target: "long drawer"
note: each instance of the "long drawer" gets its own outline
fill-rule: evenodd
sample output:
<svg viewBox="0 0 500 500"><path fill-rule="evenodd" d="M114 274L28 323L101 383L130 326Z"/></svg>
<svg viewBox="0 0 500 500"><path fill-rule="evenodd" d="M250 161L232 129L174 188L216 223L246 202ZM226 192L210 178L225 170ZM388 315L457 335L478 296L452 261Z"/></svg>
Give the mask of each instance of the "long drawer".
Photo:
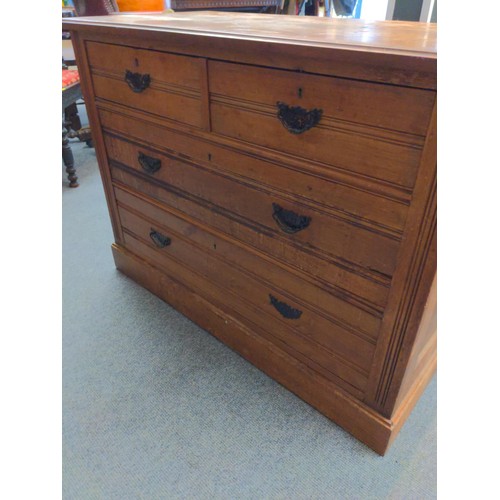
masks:
<svg viewBox="0 0 500 500"><path fill-rule="evenodd" d="M196 162L209 165L214 169L248 179L260 185L284 192L298 200L303 199L329 208L344 218L350 218L356 222L397 235L401 235L407 215L409 199L394 191L388 192L379 185L370 186L353 184L354 178L347 179L338 175L334 175L332 171L304 161L295 162L266 159L258 156L255 151L247 151L236 150L230 145L223 145L170 128L123 113L100 109L100 117L104 128L132 143L146 144L163 149ZM121 141L112 147L123 147Z"/></svg>
<svg viewBox="0 0 500 500"><path fill-rule="evenodd" d="M318 289L316 295L310 286L300 287L300 280L279 269L274 270L266 261L220 233L208 231L186 219L179 214L124 190L115 188L120 218L124 231L126 247L175 277L179 274L179 264L186 267L207 281L203 288L213 285L223 290L222 300L256 324L331 372L362 390L371 364L375 341L359 331L334 319L327 318L320 308L309 305L317 300L325 307L329 299ZM357 319L362 318L365 327L372 328L369 318L360 311ZM331 302L331 306L340 309L342 304ZM356 315L351 311L352 319Z"/></svg>
<svg viewBox="0 0 500 500"><path fill-rule="evenodd" d="M87 42L87 48L96 98L104 99L200 128L202 124L201 83L201 74L202 68L200 60L196 58L94 42Z"/></svg>
<svg viewBox="0 0 500 500"><path fill-rule="evenodd" d="M299 298L304 302L308 302L310 307L317 309L320 313L356 332L369 341L376 341L380 324L380 319L354 306L320 287L310 283L291 273L285 268L276 264L274 260L267 257L260 252L253 250L218 231L207 230L206 226L190 218L190 225L181 224L178 219L186 216L180 216L178 211L133 192L116 187L115 192L120 203L133 207L140 213L156 221L172 220L168 226L174 229L180 224L181 230L187 229L187 236L194 242L209 252L217 249L217 256L235 265L245 268L247 272L257 275L263 280L271 280L294 297ZM193 225L203 227L202 231L195 232L191 229ZM174 218L173 213L178 214ZM233 242L228 245L227 241Z"/></svg>
<svg viewBox="0 0 500 500"><path fill-rule="evenodd" d="M395 266L399 243L394 239L354 225L305 203L295 201L293 197L286 197L272 191L237 180L225 175L130 142L121 141L106 134L105 139L109 158L113 162L117 162L160 182L178 189L209 202L244 219L248 225L259 228L266 232L307 249L309 248L341 261L350 262L358 266L385 276L391 276Z"/></svg>
<svg viewBox="0 0 500 500"><path fill-rule="evenodd" d="M369 311L373 311L381 315L385 306L389 289L389 280L381 280L376 274L365 272L325 258L309 249L300 248L256 229L211 204L169 188L143 176L112 164L110 170L115 182L133 189L186 214L208 227L216 229L272 257L276 262L289 268L291 272L305 276L311 281L317 283L343 299Z"/></svg>
<svg viewBox="0 0 500 500"><path fill-rule="evenodd" d="M427 91L306 74L209 61L210 112L213 132L317 161L328 163L340 168L409 188L414 185L422 145L435 97L433 93Z"/></svg>

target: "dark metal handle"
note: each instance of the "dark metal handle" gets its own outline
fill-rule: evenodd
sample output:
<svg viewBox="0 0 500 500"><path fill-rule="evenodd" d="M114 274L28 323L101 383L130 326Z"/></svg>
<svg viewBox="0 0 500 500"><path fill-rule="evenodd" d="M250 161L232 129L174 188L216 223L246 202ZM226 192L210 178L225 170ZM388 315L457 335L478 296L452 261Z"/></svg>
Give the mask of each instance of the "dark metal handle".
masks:
<svg viewBox="0 0 500 500"><path fill-rule="evenodd" d="M273 217L280 229L289 234L295 233L308 227L311 221L311 217L298 215L294 212L284 209L279 204L274 203L272 204L273 210Z"/></svg>
<svg viewBox="0 0 500 500"><path fill-rule="evenodd" d="M276 105L278 109L278 113L277 116L285 128L290 132L294 134L300 134L308 130L317 125L321 118L323 112L321 109L315 108L311 110L307 110L299 106L290 106L282 102L278 101Z"/></svg>
<svg viewBox="0 0 500 500"><path fill-rule="evenodd" d="M147 155L141 152L139 152L138 156L138 160L142 168L148 173L153 174L158 171L161 167L161 160Z"/></svg>
<svg viewBox="0 0 500 500"><path fill-rule="evenodd" d="M151 79L149 74L132 73L130 70L126 70L125 75L125 80L131 89L133 91L137 93L144 91L150 84Z"/></svg>
<svg viewBox="0 0 500 500"><path fill-rule="evenodd" d="M154 243L158 248L163 248L171 244L171 239L168 237L158 232L152 228L150 233L150 237Z"/></svg>
<svg viewBox="0 0 500 500"><path fill-rule="evenodd" d="M298 319L302 315L302 311L292 307L287 304L283 302L278 300L277 298L270 294L269 296L270 302L280 314L284 317L288 319Z"/></svg>

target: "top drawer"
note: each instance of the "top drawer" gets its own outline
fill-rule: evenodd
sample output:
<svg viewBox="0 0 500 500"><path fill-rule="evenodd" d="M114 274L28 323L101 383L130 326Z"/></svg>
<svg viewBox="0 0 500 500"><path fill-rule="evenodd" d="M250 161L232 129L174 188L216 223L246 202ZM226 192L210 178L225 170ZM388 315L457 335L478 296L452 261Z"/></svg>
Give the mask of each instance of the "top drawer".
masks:
<svg viewBox="0 0 500 500"><path fill-rule="evenodd" d="M202 66L198 58L96 42L87 42L88 56L96 97L101 98L198 127L202 127L201 92L201 84Z"/></svg>
<svg viewBox="0 0 500 500"><path fill-rule="evenodd" d="M281 70L213 61L209 61L209 79L211 124L214 132L287 153L330 164L345 170L386 181L409 188L413 186L424 140L436 94L430 91Z"/></svg>

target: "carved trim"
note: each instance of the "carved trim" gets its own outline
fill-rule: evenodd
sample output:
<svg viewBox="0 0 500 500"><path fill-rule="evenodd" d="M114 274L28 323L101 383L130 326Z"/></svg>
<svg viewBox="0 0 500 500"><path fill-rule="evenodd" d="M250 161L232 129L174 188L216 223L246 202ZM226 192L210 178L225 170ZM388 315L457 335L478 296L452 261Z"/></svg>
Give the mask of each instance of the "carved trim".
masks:
<svg viewBox="0 0 500 500"><path fill-rule="evenodd" d="M405 370L411 351L436 270L437 192L436 153L436 105L430 120L426 143L424 147L414 193L415 203L410 207L399 258L394 275L394 284L390 292L371 371L365 401L389 417L393 412L401 384L397 383Z"/></svg>
<svg viewBox="0 0 500 500"><path fill-rule="evenodd" d="M375 395L375 402L382 407L386 405L390 389L407 331L415 296L422 280L426 263L436 232L437 217L436 206L436 197L437 193L436 176L432 181L433 187L427 200L425 213L423 217L424 222L421 227L418 236L419 245L414 254L410 265L407 271L408 280L406 281L403 293L403 298L400 302L390 336L390 340L385 361Z"/></svg>

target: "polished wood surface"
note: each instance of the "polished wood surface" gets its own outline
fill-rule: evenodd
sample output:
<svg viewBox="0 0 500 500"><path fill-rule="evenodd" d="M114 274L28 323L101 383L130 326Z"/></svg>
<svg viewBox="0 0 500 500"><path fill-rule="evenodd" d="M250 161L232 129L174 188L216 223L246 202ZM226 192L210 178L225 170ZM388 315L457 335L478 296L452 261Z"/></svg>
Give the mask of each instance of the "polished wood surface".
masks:
<svg viewBox="0 0 500 500"><path fill-rule="evenodd" d="M437 47L436 25L431 23L367 21L351 19L337 19L306 16L277 16L270 14L247 14L211 12L183 12L159 15L145 15L129 14L63 19L65 29L91 34L96 40L105 34L103 40L132 43L137 47L151 48L152 41L155 48L182 54L189 54L217 59L307 71L323 74L436 89ZM144 38L143 33L148 33L149 44ZM314 47L315 57L311 59L311 51Z"/></svg>
<svg viewBox="0 0 500 500"><path fill-rule="evenodd" d="M379 128L416 135L425 136L427 129L429 117L434 101L434 93L426 90L386 86L387 85L341 79L303 73L297 74L291 79L288 71L226 63L217 61L209 61L209 85L213 103L242 106L246 100L252 102L255 110L264 113L268 107L274 115L277 101L283 101L292 106L300 106L306 108L321 108L323 112L321 123L342 121L359 124L360 132L375 134Z"/></svg>
<svg viewBox="0 0 500 500"><path fill-rule="evenodd" d="M408 55L436 59L436 24L395 21L389 23L382 21L366 21L351 19L345 20L292 16L285 16L278 21L274 15L248 14L244 16L234 13L206 12L191 12L156 15L142 15L126 14L103 16L88 18L72 18L64 21L65 29L70 29L82 26L105 26L135 29L144 31L152 28L156 31L188 33L204 33L210 36L221 35L231 39L244 38L255 40L272 40L303 45L314 45L382 53L404 53Z"/></svg>
<svg viewBox="0 0 500 500"><path fill-rule="evenodd" d="M418 23L366 23L275 16L272 29L267 15L195 13L188 15L131 15L69 20L89 114L115 237L113 253L117 267L192 319L382 455L399 430L435 369L434 302L436 265L436 154L435 29Z"/></svg>

